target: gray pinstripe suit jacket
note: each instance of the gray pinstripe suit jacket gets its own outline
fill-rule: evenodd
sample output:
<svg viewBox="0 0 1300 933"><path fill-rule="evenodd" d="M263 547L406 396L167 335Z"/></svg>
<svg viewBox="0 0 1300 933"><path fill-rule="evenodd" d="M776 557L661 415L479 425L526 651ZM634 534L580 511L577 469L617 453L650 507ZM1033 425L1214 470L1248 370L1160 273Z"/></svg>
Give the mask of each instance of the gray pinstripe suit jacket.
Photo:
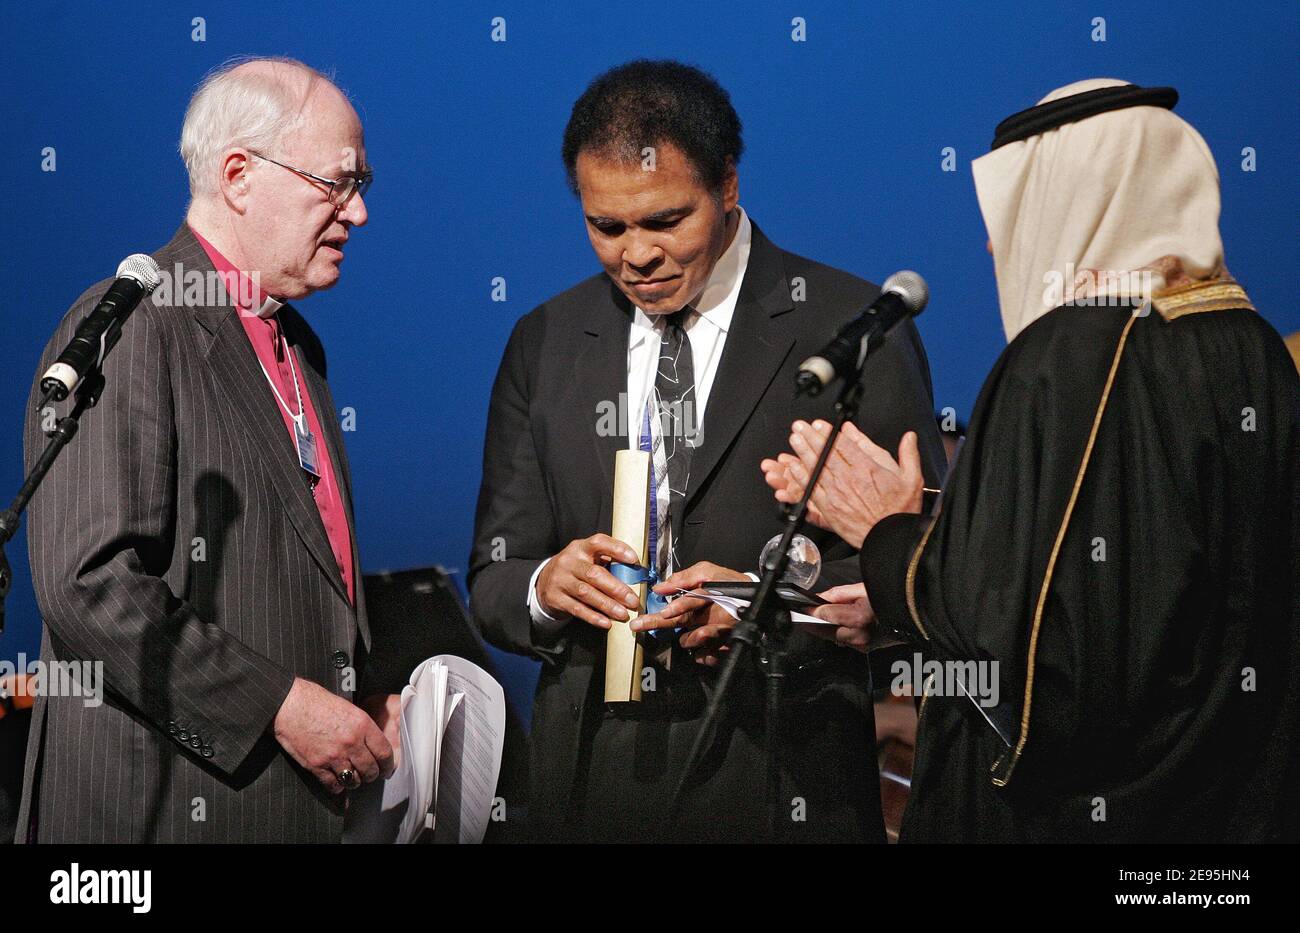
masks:
<svg viewBox="0 0 1300 933"><path fill-rule="evenodd" d="M341 806L266 733L296 674L350 698L347 671L360 669L369 640L354 536L353 565L360 613L350 605L321 520L276 404L233 306L219 287L211 306L176 286L165 303L146 298L125 325L120 342L105 363L105 396L83 419L79 434L61 456L31 506L28 537L36 594L44 619L42 660L102 662L107 696L97 707L76 696L41 696L35 706L18 834L22 842L34 815L38 841L338 841L343 823ZM299 314L287 305L278 313L321 421L352 524L350 477L320 343ZM215 271L187 225L154 256L165 273ZM38 372L48 367L108 284L101 281L76 301L47 347ZM24 436L29 468L44 446L34 393Z"/></svg>

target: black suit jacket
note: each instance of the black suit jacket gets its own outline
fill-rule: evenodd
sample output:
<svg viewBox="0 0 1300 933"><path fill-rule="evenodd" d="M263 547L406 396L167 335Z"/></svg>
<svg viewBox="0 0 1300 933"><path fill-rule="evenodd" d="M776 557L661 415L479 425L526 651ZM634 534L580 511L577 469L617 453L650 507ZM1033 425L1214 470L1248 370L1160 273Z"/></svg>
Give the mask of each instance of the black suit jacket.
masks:
<svg viewBox="0 0 1300 933"><path fill-rule="evenodd" d="M628 339L634 308L602 273L539 306L518 322L507 346L492 394L469 580L473 613L486 638L502 648L540 658L544 663L538 685L532 727L533 766L530 814L543 835L568 813L580 755L581 723L602 708L604 632L576 621L556 640L536 638L526 603L529 579L539 563L575 539L611 530L614 457L628 439L597 432L598 412L626 392ZM686 506L673 525L682 567L703 559L741 571L757 570L760 547L783 528L782 514L759 470L760 460L786 450L792 421L832 416L834 392L815 399L794 397L797 364L820 348L842 324L879 294L876 285L777 248L753 225L749 262L703 422L703 443L693 454ZM918 432L928 481L936 482L944 456L934 417L929 371L919 336L910 321L897 326L868 364L859 426L877 442L892 450L907 430ZM825 655L841 671L870 717L865 658L804 635L795 639L802 660ZM825 562L819 586L860 580L853 550L831 534L812 530ZM760 768L751 788L737 790L762 800ZM871 755L870 747L843 753Z"/></svg>
<svg viewBox="0 0 1300 933"><path fill-rule="evenodd" d="M175 287L159 301L147 297L124 325L119 343L105 363L106 391L31 503L28 539L36 594L44 619L42 661L101 661L107 690L102 706L71 696L40 697L34 709L18 835L23 842L30 815L37 814L40 841L338 841L343 809L265 733L296 675L349 697L364 658L353 656L369 639L354 539L352 558L360 613L350 604L321 519L272 394L235 309L218 285L199 291ZM351 526L351 482L320 343L302 318L287 304L279 313L286 341L298 351L304 388L316 406ZM213 266L186 225L154 257L166 276L198 275L215 284ZM50 364L108 285L93 285L71 308L43 354L38 373ZM25 441L29 468L45 445L33 391Z"/></svg>

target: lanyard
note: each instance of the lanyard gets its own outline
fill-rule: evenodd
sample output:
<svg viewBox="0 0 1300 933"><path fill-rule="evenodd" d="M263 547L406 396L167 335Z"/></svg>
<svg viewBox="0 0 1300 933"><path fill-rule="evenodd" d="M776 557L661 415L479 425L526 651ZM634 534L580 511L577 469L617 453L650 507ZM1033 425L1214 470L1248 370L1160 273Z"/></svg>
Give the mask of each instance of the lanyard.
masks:
<svg viewBox="0 0 1300 933"><path fill-rule="evenodd" d="M280 406L305 435L308 431L303 403L292 348L286 348L286 352L292 373L298 408L297 416L291 411L265 367L259 358L259 365Z"/></svg>
<svg viewBox="0 0 1300 933"><path fill-rule="evenodd" d="M288 355L298 406L297 416L290 410L260 359L259 364L280 406L293 422L293 440L300 466L309 474L311 486L314 493L321 477L316 440L309 427L293 353L290 348Z"/></svg>

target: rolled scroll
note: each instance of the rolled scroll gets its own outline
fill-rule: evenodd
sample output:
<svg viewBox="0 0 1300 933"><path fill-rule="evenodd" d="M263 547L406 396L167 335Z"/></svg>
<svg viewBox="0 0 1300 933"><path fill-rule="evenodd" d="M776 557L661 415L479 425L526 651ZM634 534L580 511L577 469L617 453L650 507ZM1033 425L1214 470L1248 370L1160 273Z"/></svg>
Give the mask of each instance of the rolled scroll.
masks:
<svg viewBox="0 0 1300 933"><path fill-rule="evenodd" d="M648 567L648 500L650 476L650 453L633 450L618 450L615 461L614 497L611 536L637 551L639 567ZM633 702L641 700L642 646L636 633L631 630L628 621L613 620L607 636L604 698L606 702ZM644 581L637 583L627 582L637 596L642 610L631 610L633 619L644 610L647 586ZM625 582L633 577L624 574Z"/></svg>

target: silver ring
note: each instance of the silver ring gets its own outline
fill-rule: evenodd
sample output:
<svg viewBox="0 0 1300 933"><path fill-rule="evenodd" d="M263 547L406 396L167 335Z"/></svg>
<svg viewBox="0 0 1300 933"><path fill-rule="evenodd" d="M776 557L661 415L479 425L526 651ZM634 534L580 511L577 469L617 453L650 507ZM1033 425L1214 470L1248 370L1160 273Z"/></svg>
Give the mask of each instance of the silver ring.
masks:
<svg viewBox="0 0 1300 933"><path fill-rule="evenodd" d="M337 777L341 784L350 788L355 786L356 772L350 768L346 768L338 773Z"/></svg>

